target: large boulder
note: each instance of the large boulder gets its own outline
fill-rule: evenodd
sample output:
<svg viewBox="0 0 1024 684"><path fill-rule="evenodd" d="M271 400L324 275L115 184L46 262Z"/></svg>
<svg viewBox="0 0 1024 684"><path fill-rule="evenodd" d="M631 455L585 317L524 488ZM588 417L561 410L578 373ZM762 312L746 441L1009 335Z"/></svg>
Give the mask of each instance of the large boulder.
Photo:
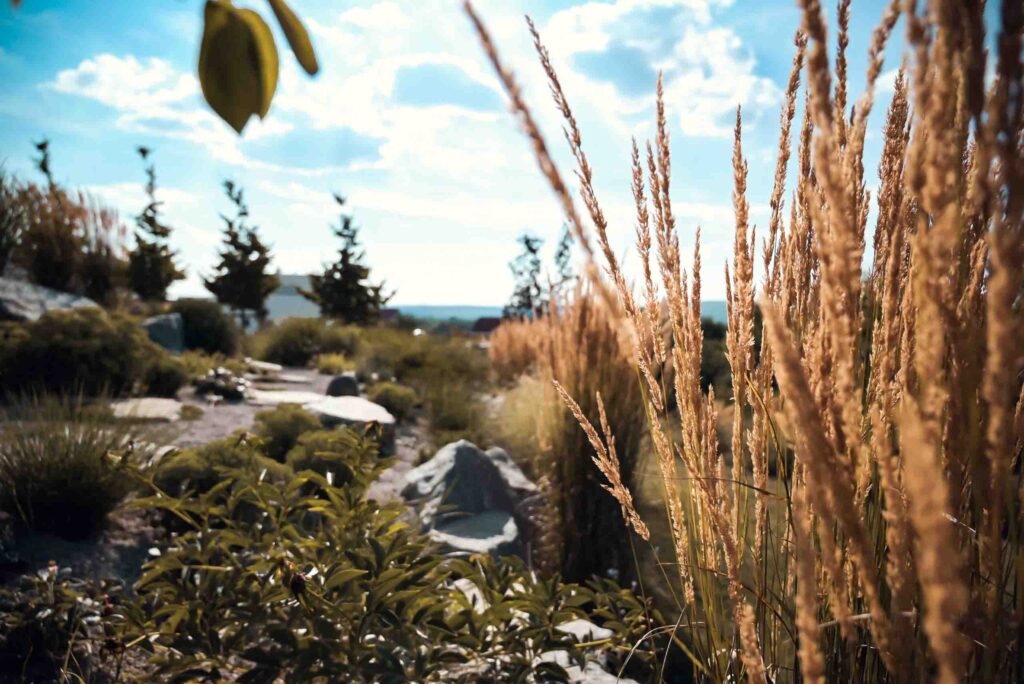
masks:
<svg viewBox="0 0 1024 684"><path fill-rule="evenodd" d="M522 552L522 542L517 517L524 500L537 493L537 486L527 478L504 450L496 447L484 451L469 441L461 440L444 446L433 458L408 472L402 494L405 499L420 503L420 517L430 536L453 551L468 553L486 552L501 555Z"/></svg>
<svg viewBox="0 0 1024 684"><path fill-rule="evenodd" d="M155 316L147 319L142 324L152 342L173 353L182 353L184 349L184 325L182 316L178 313L172 313Z"/></svg>
<svg viewBox="0 0 1024 684"><path fill-rule="evenodd" d="M50 311L56 311L99 306L96 302L88 298L67 293L15 279L0 277L0 320L35 321Z"/></svg>
<svg viewBox="0 0 1024 684"><path fill-rule="evenodd" d="M333 378L328 385L326 392L327 396L333 397L354 396L359 396L359 384L354 372L346 372Z"/></svg>
<svg viewBox="0 0 1024 684"><path fill-rule="evenodd" d="M339 426L362 427L376 425L381 429L381 449L386 453L392 453L394 446L395 428L396 418L382 406L363 398L354 396L324 397L320 396L318 400L305 404L304 408L319 417L324 426L330 428Z"/></svg>

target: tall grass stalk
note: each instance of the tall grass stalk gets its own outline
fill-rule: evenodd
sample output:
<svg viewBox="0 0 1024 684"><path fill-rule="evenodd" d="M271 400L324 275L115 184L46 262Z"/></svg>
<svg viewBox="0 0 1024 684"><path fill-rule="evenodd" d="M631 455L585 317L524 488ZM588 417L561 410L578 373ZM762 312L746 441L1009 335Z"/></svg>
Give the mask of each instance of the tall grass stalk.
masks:
<svg viewBox="0 0 1024 684"><path fill-rule="evenodd" d="M633 190L643 279L635 296L613 250L576 119L535 27L529 24L576 166L579 190L593 229L585 227L516 82L471 4L465 7L573 230L596 239L608 278L589 268L593 293L611 292L625 313L635 361L644 393L648 426L665 487L665 505L673 541L682 631L696 671L712 681L1020 681L1024 566L1020 542L1022 499L1019 474L1024 430L1024 64L1024 6L1013 0L1001 3L994 54L987 54L982 3L890 2L870 40L865 91L851 107L847 71L851 2L839 1L837 50L833 64L819 0L801 0L802 21L784 102L768 229L760 233L760 282L755 282L758 240L749 218L741 113L737 109L733 166L736 227L733 258L726 268L729 361L733 380L732 468L717 440L715 394L700 391L702 265L698 245L685 271L671 195L671 151L662 83L657 82L656 137L644 145L633 142ZM864 143L886 45L902 17L908 51L886 116L877 192L872 198L864 170ZM606 472L615 429L601 437L590 426L594 413L583 408L580 422L590 431L599 463L614 496L617 478ZM786 179L801 79L808 89L796 150L796 179ZM566 383L555 368L569 407L596 397L597 387ZM766 334L759 355L753 352L752 331L755 302L763 314ZM668 311L672 343L663 345L656 333L663 301ZM658 382L669 359L674 369L671 388ZM770 454L777 453L777 477L768 477ZM868 250L870 205L877 205Z"/></svg>

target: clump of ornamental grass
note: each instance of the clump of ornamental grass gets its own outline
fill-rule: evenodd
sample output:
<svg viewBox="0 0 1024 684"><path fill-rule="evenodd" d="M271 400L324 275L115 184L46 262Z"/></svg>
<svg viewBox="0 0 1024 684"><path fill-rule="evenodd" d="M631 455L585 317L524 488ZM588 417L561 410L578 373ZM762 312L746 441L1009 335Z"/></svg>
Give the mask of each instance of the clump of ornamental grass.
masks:
<svg viewBox="0 0 1024 684"><path fill-rule="evenodd" d="M15 520L17 530L47 533L70 539L87 538L100 530L108 514L115 509L131 490L131 481L123 475L111 454L128 450L141 462L149 453L147 433L142 426L123 422L114 423L109 413L75 395L58 396L31 396L18 398L4 410L0 432L0 509Z"/></svg>
<svg viewBox="0 0 1024 684"><path fill-rule="evenodd" d="M581 398L584 412L597 416L596 391L606 398L607 420L616 437L617 469L622 481L632 486L642 438L646 431L644 407L631 358L631 344L625 336L621 308L594 296L582 286L533 318L504 322L492 336L490 351L492 366L501 378L527 373L526 377L541 379L539 385L526 380L508 395L513 401L502 407L515 431L531 436L525 443L507 430L514 452L544 489L544 498L550 505L531 558L537 566L575 580L614 570L624 577L633 574L635 564L618 506L604 492L591 462L592 446L573 415L560 398L552 381L558 379L567 391ZM522 425L523 405L515 400L528 393L528 425ZM506 424L504 415L496 422Z"/></svg>
<svg viewBox="0 0 1024 684"><path fill-rule="evenodd" d="M678 606L673 624L699 678L715 681L1019 681L1022 611L1019 468L1024 435L1024 292L1024 97L1021 86L1024 15L1019 2L1002 2L994 52L987 53L982 4L890 2L869 44L865 90L853 107L846 82L851 2L839 0L837 52L832 66L823 11L818 0L801 0L803 18L780 116L781 128L768 224L757 232L750 221L741 113L737 109L733 155L734 250L726 271L728 318L726 341L733 401L730 466L718 441L715 391L701 392L701 267L699 230L692 260L682 250L670 192L672 158L662 84L658 81L655 139L632 147L636 242L642 270L638 293L629 285L613 248L577 122L538 33L530 26L576 165L579 189L608 277L587 269L598 297L611 297L624 311L646 404L647 422L662 479L672 552L663 565ZM468 2L467 11L575 235L589 259L597 250L511 72L504 66L486 29ZM902 17L908 46L884 124L876 194L869 193L863 149L886 44ZM578 404L597 393L566 388L563 397L594 445L594 461L635 534L645 537L643 522L621 487L611 449L619 437L598 414ZM754 353L754 311L761 308L766 335L759 353ZM669 310L671 345L658 336L661 305ZM801 79L808 90L801 123L793 136ZM773 478L767 464L772 450L784 455ZM669 360L674 370L670 387L658 382ZM796 137L795 180L786 179Z"/></svg>

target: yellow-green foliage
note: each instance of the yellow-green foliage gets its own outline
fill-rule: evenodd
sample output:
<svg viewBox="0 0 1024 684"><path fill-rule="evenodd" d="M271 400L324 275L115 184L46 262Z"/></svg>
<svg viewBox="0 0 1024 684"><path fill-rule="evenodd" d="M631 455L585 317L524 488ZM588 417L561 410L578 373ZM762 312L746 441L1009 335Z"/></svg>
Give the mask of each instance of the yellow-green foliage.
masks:
<svg viewBox="0 0 1024 684"><path fill-rule="evenodd" d="M2 381L0 393L35 391L53 393L71 392L94 396L104 393L122 395L144 388L143 382L148 369L168 356L166 352L150 341L136 320L116 313L107 313L97 307L47 313L37 321L5 325L0 337L0 377Z"/></svg>
<svg viewBox="0 0 1024 684"><path fill-rule="evenodd" d="M271 458L283 462L288 453L304 433L319 429L321 425L320 420L313 414L296 405L284 404L273 409L259 412L255 415L256 431L263 440L262 451Z"/></svg>
<svg viewBox="0 0 1024 684"><path fill-rule="evenodd" d="M306 366L318 355L328 353L341 353L351 356L358 350L361 332L356 328L337 324L317 318L289 318L264 328L251 336L248 341L248 347L251 355L256 358L289 366Z"/></svg>
<svg viewBox="0 0 1024 684"><path fill-rule="evenodd" d="M190 379L196 379L204 376L211 370L222 366L234 374L240 376L246 372L246 365L241 359L229 358L219 353L212 354L198 350L188 350L176 357L183 364Z"/></svg>
<svg viewBox="0 0 1024 684"><path fill-rule="evenodd" d="M292 475L291 468L266 456L247 440L240 436L231 436L199 447L183 450L164 459L158 466L154 475L154 482L162 491L175 496L187 490L202 492L207 491L221 481L224 469L241 469L248 470L269 480L280 483L286 482Z"/></svg>
<svg viewBox="0 0 1024 684"><path fill-rule="evenodd" d="M338 375L344 372L354 370L356 363L343 353L325 353L317 356L315 360L315 365L319 373L327 375Z"/></svg>
<svg viewBox="0 0 1024 684"><path fill-rule="evenodd" d="M296 473L306 470L311 470L325 477L336 486L343 486L355 480L364 481L381 466L377 444L351 429L346 428L334 430L319 430L305 433L299 437L298 442L287 454L286 464Z"/></svg>
<svg viewBox="0 0 1024 684"><path fill-rule="evenodd" d="M417 394L413 388L390 382L380 382L371 386L367 392L369 400L381 405L398 419L402 419L410 415L417 403Z"/></svg>

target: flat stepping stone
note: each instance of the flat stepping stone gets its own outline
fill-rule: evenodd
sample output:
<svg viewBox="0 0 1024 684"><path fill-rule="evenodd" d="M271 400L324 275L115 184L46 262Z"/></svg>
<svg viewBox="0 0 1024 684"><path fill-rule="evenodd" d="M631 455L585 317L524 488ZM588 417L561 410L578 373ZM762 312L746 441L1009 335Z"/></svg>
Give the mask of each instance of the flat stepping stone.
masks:
<svg viewBox="0 0 1024 684"><path fill-rule="evenodd" d="M283 365L273 363L255 360L250 358L246 358L245 363L248 368L254 372L265 374L275 374L283 372Z"/></svg>
<svg viewBox="0 0 1024 684"><path fill-rule="evenodd" d="M295 404L302 405L324 398L319 394L314 392L286 390L267 390L251 389L247 395L248 403L259 406L276 406L282 404Z"/></svg>
<svg viewBox="0 0 1024 684"><path fill-rule="evenodd" d="M116 401L111 403L111 408L115 418L159 422L172 422L180 420L183 406L182 402L170 398L144 397Z"/></svg>
<svg viewBox="0 0 1024 684"><path fill-rule="evenodd" d="M489 553L496 556L509 555L519 552L519 530L511 514L503 511L487 511L479 514L454 519L428 531L429 538L439 543L448 550L456 553L477 554Z"/></svg>
<svg viewBox="0 0 1024 684"><path fill-rule="evenodd" d="M386 427L395 425L395 418L384 407L361 397L348 396L334 397L326 397L322 395L314 394L315 400L311 401L305 405L306 410L318 415L325 424L356 424L377 423Z"/></svg>

